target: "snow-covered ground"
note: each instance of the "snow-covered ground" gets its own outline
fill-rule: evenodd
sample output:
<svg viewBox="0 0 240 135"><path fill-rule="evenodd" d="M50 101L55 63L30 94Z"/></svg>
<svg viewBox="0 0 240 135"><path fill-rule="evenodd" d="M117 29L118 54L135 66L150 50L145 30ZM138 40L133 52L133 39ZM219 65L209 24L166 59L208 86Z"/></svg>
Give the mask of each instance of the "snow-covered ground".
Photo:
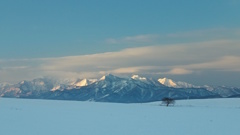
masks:
<svg viewBox="0 0 240 135"><path fill-rule="evenodd" d="M0 135L239 135L240 133L239 127L240 123L240 99L212 99L190 100L181 100L177 101L174 107L159 106L160 102L131 104L105 103L71 101L36 100L30 99L16 99L0 98Z"/></svg>

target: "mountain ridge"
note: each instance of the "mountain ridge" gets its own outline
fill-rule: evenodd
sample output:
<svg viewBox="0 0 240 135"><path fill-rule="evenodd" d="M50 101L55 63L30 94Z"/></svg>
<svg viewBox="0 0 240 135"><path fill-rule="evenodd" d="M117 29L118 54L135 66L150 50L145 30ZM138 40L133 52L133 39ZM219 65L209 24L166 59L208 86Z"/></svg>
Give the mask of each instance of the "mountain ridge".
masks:
<svg viewBox="0 0 240 135"><path fill-rule="evenodd" d="M99 79L80 79L63 81L46 78L42 78L34 79L30 81L22 81L19 83L11 85L0 85L0 93L1 97L33 98L48 99L75 100L85 101L108 102L132 103L139 102L143 102L158 101L165 97L170 97L176 99L185 99L208 98L223 98L229 97L236 96L240 94L240 88L223 87L197 86L184 82L177 82L170 79L164 78L154 79L150 78L142 77L138 75L134 75L131 77L125 77L127 78L120 77L110 74L104 76Z"/></svg>

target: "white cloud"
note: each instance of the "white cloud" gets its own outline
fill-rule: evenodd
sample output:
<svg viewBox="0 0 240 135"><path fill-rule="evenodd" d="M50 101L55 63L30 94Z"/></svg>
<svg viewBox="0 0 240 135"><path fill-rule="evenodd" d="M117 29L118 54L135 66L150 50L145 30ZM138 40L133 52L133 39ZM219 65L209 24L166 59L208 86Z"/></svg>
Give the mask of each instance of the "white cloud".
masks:
<svg viewBox="0 0 240 135"><path fill-rule="evenodd" d="M223 28L214 28L210 29L207 29L191 31L186 32L182 31L174 33L164 34L147 34L131 36L128 36L120 38L109 38L105 40L106 43L111 44L127 44L131 45L136 44L147 44L145 45L160 43L167 43L186 42L196 42L213 40L226 39L239 39L240 33L240 29L236 28L235 29Z"/></svg>
<svg viewBox="0 0 240 135"><path fill-rule="evenodd" d="M117 39L109 38L105 40L107 44L108 43L111 44L115 44L119 42Z"/></svg>
<svg viewBox="0 0 240 135"><path fill-rule="evenodd" d="M152 35L148 34L150 35L144 35L130 36L124 38L121 40L128 42L150 42L154 40L154 39L158 37L158 35Z"/></svg>
<svg viewBox="0 0 240 135"><path fill-rule="evenodd" d="M240 56L222 56L224 57L220 57L219 60L212 61L208 62L193 64L181 66L182 67L184 67L190 69L213 69L217 70L234 71L240 71Z"/></svg>
<svg viewBox="0 0 240 135"><path fill-rule="evenodd" d="M191 74L193 71L181 68L175 68L171 69L168 73L167 71L167 74L180 75L187 74Z"/></svg>
<svg viewBox="0 0 240 135"><path fill-rule="evenodd" d="M232 40L219 40L215 41L181 44L163 45L132 48L125 49L117 52L110 52L88 55L73 56L53 58L9 60L1 60L0 71L1 81L30 79L41 76L71 77L85 77L90 78L99 77L103 74L107 73L124 74L140 73L141 74L154 74L177 75L190 74L200 70L202 71L212 69L210 70L227 71L240 71L240 42Z"/></svg>
<svg viewBox="0 0 240 135"><path fill-rule="evenodd" d="M129 36L117 39L111 38L106 39L106 42L110 44L114 44L125 43L147 43L152 42L159 38L159 35L148 34L144 35Z"/></svg>
<svg viewBox="0 0 240 135"><path fill-rule="evenodd" d="M134 73L138 73L144 71L153 70L151 69L155 69L158 67L150 66L140 66L138 67L132 67L118 68L111 71L107 71L110 73L121 74L131 73L130 74Z"/></svg>
<svg viewBox="0 0 240 135"><path fill-rule="evenodd" d="M26 66L13 66L11 67L1 67L2 70L16 70L29 68Z"/></svg>
<svg viewBox="0 0 240 135"><path fill-rule="evenodd" d="M209 36L214 37L225 36L226 38L226 34L228 34L233 33L230 35L235 34L236 34L237 30L238 32L239 30L228 29L224 28L217 28L213 29L210 29L200 30L185 32L174 33L168 34L167 33L166 37L179 38L194 37L204 37L208 36L209 38Z"/></svg>

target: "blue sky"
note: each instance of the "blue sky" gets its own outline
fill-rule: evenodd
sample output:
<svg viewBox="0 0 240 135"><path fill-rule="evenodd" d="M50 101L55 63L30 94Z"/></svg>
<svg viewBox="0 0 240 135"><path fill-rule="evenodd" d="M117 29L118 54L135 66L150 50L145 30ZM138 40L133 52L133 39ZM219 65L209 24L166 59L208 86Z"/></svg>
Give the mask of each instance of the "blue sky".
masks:
<svg viewBox="0 0 240 135"><path fill-rule="evenodd" d="M122 74L126 74L141 73L146 75L165 76L184 81L191 81L194 77L197 83L201 84L213 81L208 84L222 84L240 86L235 82L228 83L226 80L235 79L240 75L238 65L231 63L233 67L216 67L212 66L199 68L193 66L190 70L182 65L186 64L191 65L195 64L212 63L217 61L230 60L234 62L239 60L238 50L240 25L240 1L236 0L220 0L214 1L204 0L198 1L186 0L182 1L176 0L168 1L170 0L123 0L119 1L107 0L71 0L67 1L55 0L26 0L22 1L16 0L1 0L0 5L0 72L1 78L9 78L1 81L28 79L43 75L62 74L62 76L87 77L92 77L96 74L102 74L110 72ZM106 60L106 52L114 53L114 56L121 52L125 54L126 50L134 48L133 52L141 50L142 48L151 50L156 48L160 50L166 49L180 58L183 55L179 52L179 48L186 48L184 52L187 56L182 57L185 61L174 60L166 55L158 55L156 51L156 56L165 58L161 61L149 58L145 61L133 63L143 57L130 58L132 61L117 64L107 63L105 68L97 62ZM60 62L50 66L48 60L59 59L70 56L84 57L86 61L81 61L82 64L76 65L62 69L56 68ZM97 61L93 65L99 68L94 68L90 71L80 69L90 69L84 62L91 60L92 55L104 55L104 58ZM196 55L186 51L197 52L196 48L199 48L199 43L206 45L205 49L208 51L207 55L201 47L203 52L197 58L190 60L186 60ZM210 80L202 81L202 77L209 77L209 72L215 77ZM220 80L216 79L216 75L227 77L227 79ZM173 74L171 72L177 69L183 73ZM126 73L122 70L128 71L135 68L132 73ZM216 49L209 51L209 46ZM72 63L68 63L71 59L64 64L72 65ZM215 53L218 48L221 53ZM148 66L149 71L145 71ZM120 68L123 72L118 72ZM34 73L39 71L39 75ZM197 46L192 49L191 46ZM172 50L169 48L178 48ZM156 64L154 61L162 64ZM151 69L150 66L156 66ZM42 65L44 68L39 69ZM148 56L149 54L142 52ZM141 67L145 67L143 71ZM21 75L26 72L28 74Z"/></svg>

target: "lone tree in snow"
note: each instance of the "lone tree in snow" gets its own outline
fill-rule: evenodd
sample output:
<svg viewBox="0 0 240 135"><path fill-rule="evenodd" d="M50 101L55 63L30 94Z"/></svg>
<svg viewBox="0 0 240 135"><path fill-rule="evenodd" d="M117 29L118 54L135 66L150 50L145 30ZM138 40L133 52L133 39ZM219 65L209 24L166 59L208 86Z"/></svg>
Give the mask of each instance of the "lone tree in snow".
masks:
<svg viewBox="0 0 240 135"><path fill-rule="evenodd" d="M164 97L162 100L162 104L164 104L168 107L170 104L174 105L175 104L175 100L172 98Z"/></svg>

